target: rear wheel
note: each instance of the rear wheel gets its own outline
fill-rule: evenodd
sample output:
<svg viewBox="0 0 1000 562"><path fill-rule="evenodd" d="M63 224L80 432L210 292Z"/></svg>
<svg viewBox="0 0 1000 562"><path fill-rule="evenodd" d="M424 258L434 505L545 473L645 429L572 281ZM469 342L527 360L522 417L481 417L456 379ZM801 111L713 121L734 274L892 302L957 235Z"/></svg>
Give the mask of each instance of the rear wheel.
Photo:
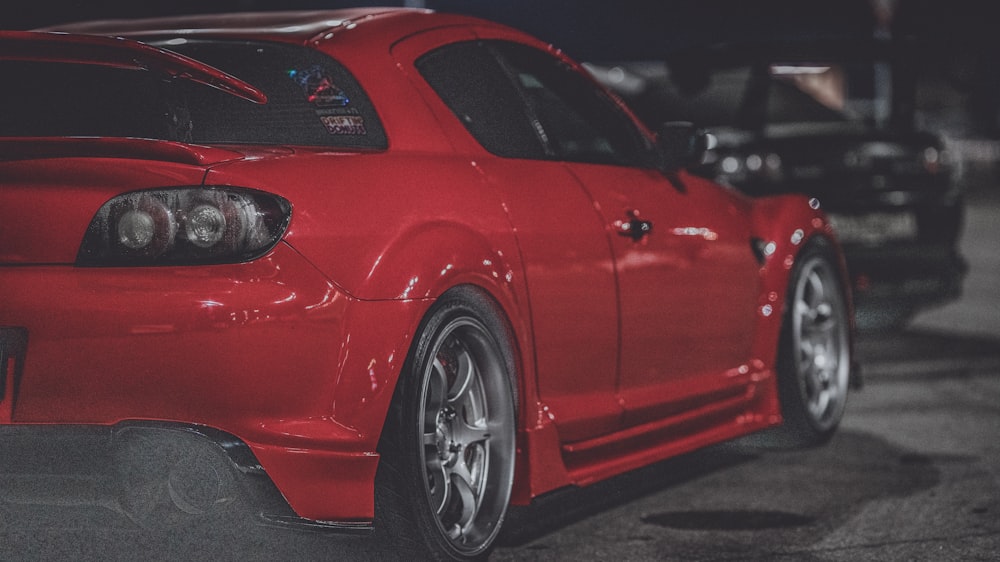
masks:
<svg viewBox="0 0 1000 562"><path fill-rule="evenodd" d="M397 387L379 449L381 458L377 479L377 524L399 548L422 551L432 559L455 560L485 557L496 539L507 510L513 482L516 420L511 349L505 328L493 303L472 290L459 289L443 296L426 318Z"/></svg>
<svg viewBox="0 0 1000 562"><path fill-rule="evenodd" d="M851 349L847 300L834 253L827 242L819 238L804 249L797 260L791 279L779 347L778 382L784 425L773 431L772 444L795 447L821 444L831 437L841 421L845 409L851 369Z"/></svg>

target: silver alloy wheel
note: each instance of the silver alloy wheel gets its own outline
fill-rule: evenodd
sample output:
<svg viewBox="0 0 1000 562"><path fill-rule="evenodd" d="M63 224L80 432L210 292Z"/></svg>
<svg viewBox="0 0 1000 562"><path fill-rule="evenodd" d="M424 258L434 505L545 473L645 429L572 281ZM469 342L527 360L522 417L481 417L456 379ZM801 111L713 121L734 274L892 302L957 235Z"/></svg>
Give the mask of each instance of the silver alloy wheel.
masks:
<svg viewBox="0 0 1000 562"><path fill-rule="evenodd" d="M495 538L507 509L514 473L514 446L515 420L514 407L505 367L496 343L485 326L473 318L464 316L453 320L442 329L436 339L424 375L420 413L422 442L421 461L426 470L426 490L428 502L441 532L455 549L467 555L474 555L486 548Z"/></svg>
<svg viewBox="0 0 1000 562"><path fill-rule="evenodd" d="M844 299L839 287L837 272L825 258L813 256L803 263L795 283L792 316L791 348L795 354L795 365L799 388L810 423L820 432L827 431L838 424L846 404L850 370L848 324Z"/></svg>

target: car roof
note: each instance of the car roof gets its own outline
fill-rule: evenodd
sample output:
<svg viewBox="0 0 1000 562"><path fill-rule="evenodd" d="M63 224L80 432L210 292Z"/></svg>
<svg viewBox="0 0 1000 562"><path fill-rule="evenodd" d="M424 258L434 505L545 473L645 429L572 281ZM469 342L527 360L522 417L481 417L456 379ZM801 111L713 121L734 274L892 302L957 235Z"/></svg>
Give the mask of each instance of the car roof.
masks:
<svg viewBox="0 0 1000 562"><path fill-rule="evenodd" d="M435 12L430 9L390 8L357 8L329 10L256 12L245 12L132 19L114 19L77 22L48 27L40 30L105 35L117 35L146 40L175 37L267 40L318 46L342 35L350 35L355 37L377 35L383 44L391 44L409 35L431 28L465 25L487 26L504 28L505 26L470 16Z"/></svg>

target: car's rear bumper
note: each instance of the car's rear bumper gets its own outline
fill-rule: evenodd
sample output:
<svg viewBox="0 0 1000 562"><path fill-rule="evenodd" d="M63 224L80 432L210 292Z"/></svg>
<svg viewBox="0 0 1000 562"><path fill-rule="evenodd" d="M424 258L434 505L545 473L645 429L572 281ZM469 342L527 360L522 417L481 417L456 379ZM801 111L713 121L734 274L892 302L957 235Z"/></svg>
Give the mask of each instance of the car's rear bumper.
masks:
<svg viewBox="0 0 1000 562"><path fill-rule="evenodd" d="M418 301L360 301L347 296L289 246L280 245L267 257L245 264L179 268L76 268L69 266L0 267L0 325L3 391L0 395L0 429L7 425L90 425L110 427L139 420L179 423L229 433L246 445L298 516L317 521L370 522L374 515L374 476L378 461L376 448L393 389L408 347L408 337L425 305Z"/></svg>
<svg viewBox="0 0 1000 562"><path fill-rule="evenodd" d="M94 520L105 520L109 526L125 522L152 533L169 533L186 526L234 528L261 526L364 535L372 529L369 522L325 522L303 519L293 511L246 443L229 434L203 426L158 422L125 422L111 426L63 425L0 425L0 504L25 519L54 505L75 506L65 519L51 517L50 525L61 527L80 525L73 518L89 512Z"/></svg>

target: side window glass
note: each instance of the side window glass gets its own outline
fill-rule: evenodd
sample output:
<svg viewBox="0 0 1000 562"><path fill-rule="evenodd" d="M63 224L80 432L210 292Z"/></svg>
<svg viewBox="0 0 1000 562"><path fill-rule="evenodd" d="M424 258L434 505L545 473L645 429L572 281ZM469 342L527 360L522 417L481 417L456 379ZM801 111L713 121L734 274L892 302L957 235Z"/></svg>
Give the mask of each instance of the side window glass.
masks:
<svg viewBox="0 0 1000 562"><path fill-rule="evenodd" d="M448 45L427 53L415 62L417 69L442 100L455 114L475 139L488 151L501 157L539 159L546 157L539 135L532 127L520 95L494 56L480 42L465 42Z"/></svg>
<svg viewBox="0 0 1000 562"><path fill-rule="evenodd" d="M649 141L636 127L632 121L604 91L558 59L536 49L513 43L496 42L491 44L501 54L523 91L531 112L538 121L544 139L559 160L634 166L647 166L651 162Z"/></svg>

